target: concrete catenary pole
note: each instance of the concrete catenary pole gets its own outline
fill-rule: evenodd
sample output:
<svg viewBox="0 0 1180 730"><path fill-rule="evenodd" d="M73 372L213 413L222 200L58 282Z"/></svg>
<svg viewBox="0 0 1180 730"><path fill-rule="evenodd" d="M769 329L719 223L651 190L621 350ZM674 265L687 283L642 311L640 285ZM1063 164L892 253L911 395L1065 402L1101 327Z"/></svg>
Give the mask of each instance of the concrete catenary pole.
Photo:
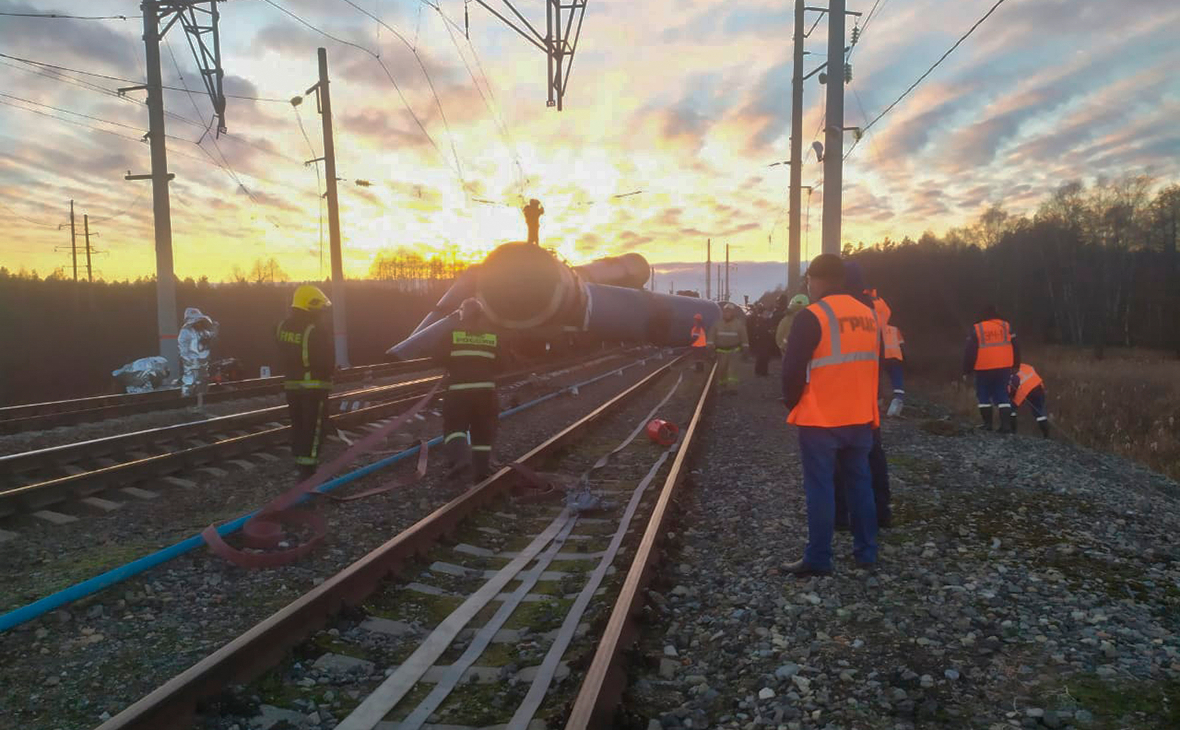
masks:
<svg viewBox="0 0 1180 730"><path fill-rule="evenodd" d="M88 226L88 214L84 214L84 228L86 260L87 276L89 283L93 283L93 274L91 254L90 236Z"/></svg>
<svg viewBox="0 0 1180 730"><path fill-rule="evenodd" d="M796 0L794 18L794 37L790 164L788 267L787 285L790 292L797 291L800 278L801 260L801 188L803 89L804 31L805 0Z"/></svg>
<svg viewBox="0 0 1180 730"><path fill-rule="evenodd" d="M78 278L77 265L76 234L74 210L74 201L70 200L70 219L71 245L73 269L73 279L76 284Z"/></svg>
<svg viewBox="0 0 1180 730"><path fill-rule="evenodd" d="M341 238L338 203L336 172L326 49L321 47L318 51L319 77L318 90L323 128L323 142L329 222L331 267L332 271L332 304L336 362L338 366L349 367L345 285L342 263Z"/></svg>
<svg viewBox="0 0 1180 730"><path fill-rule="evenodd" d="M725 270L725 293L724 297L725 301L730 301L731 296L730 289L730 246L727 242L725 250L726 255Z"/></svg>
<svg viewBox="0 0 1180 730"><path fill-rule="evenodd" d="M178 329L170 215L169 182L166 147L163 95L159 46L159 3L155 0L145 0L142 4L147 82L146 91L149 114L149 132L156 254L157 321L160 355L164 357L172 374L180 374L179 353L177 339Z"/></svg>
<svg viewBox="0 0 1180 730"><path fill-rule="evenodd" d="M841 238L842 184L844 105L844 74L845 0L830 0L828 14L827 86L825 130L822 237L822 252L840 255L842 247Z"/></svg>
<svg viewBox="0 0 1180 730"><path fill-rule="evenodd" d="M711 258L711 239L707 239L707 249L705 273L706 273L705 292L705 300L712 300L711 285L711 273L712 269Z"/></svg>

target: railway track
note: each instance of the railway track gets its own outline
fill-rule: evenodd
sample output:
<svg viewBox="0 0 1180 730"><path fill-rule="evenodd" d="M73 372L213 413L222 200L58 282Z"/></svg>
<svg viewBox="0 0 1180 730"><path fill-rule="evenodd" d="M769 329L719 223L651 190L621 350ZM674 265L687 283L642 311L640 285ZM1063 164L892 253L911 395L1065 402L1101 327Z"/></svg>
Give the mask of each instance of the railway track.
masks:
<svg viewBox="0 0 1180 730"><path fill-rule="evenodd" d="M287 443L287 406L276 406L257 410L30 451L0 457L0 519L23 513L37 513L71 499L89 499L110 489L134 487L139 482L238 459L244 455ZM330 396L335 412L331 419L332 431L379 425L438 384L443 376L430 376L383 386L359 389ZM510 381L528 374L527 370L503 375L501 381ZM547 369L554 370L569 366L573 360L550 364Z"/></svg>
<svg viewBox="0 0 1180 730"><path fill-rule="evenodd" d="M186 408L196 405L196 397L181 397L177 388L144 393L95 396L86 398L0 407L0 434L9 434L98 421L130 415L162 410ZM211 385L204 399L205 404L281 393L283 377L249 379ZM336 383L353 383L426 370L432 366L427 358L400 362L342 368L335 376Z"/></svg>
<svg viewBox="0 0 1180 730"><path fill-rule="evenodd" d="M328 725L347 730L483 727L505 722L515 729L610 727L622 691L621 660L637 629L632 619L644 593L675 490L682 478L715 375L692 372L678 357L520 457L517 463L550 475L545 485L505 467L110 719L100 730L246 726L260 717L242 716L243 706L270 722L295 719L300 727L311 712ZM641 434L647 421L658 414L686 426L676 445L654 446ZM554 482L580 495L573 502Z"/></svg>

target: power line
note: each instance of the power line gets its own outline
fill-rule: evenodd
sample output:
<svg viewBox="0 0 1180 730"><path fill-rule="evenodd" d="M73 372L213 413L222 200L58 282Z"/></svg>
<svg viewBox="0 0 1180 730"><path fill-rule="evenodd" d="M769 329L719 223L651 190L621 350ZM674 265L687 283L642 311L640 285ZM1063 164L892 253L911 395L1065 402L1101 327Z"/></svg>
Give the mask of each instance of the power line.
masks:
<svg viewBox="0 0 1180 730"><path fill-rule="evenodd" d="M35 66L52 69L62 72L66 72L130 84L140 84L140 81L76 69L14 56L0 52L0 57ZM230 94L226 93L224 97L252 101L276 103L288 103L288 99L283 99ZM186 90L182 88L164 85L163 89L181 92Z"/></svg>
<svg viewBox="0 0 1180 730"><path fill-rule="evenodd" d="M141 128L119 122L104 119L38 102L8 94L0 91L0 97L14 100L59 112L73 115L85 118L94 121L124 128L143 133Z"/></svg>
<svg viewBox="0 0 1180 730"><path fill-rule="evenodd" d="M29 18L52 19L93 20L118 20L141 19L142 16L113 15L109 16L82 16L54 13L26 13L0 12L0 16Z"/></svg>
<svg viewBox="0 0 1180 730"><path fill-rule="evenodd" d="M320 276L323 277L323 194L319 166L319 157L304 126L297 104L292 103L292 108L297 119L298 125L312 155L312 163L315 167L317 186L318 216L319 242Z"/></svg>
<svg viewBox="0 0 1180 730"><path fill-rule="evenodd" d="M46 228L59 229L61 225L42 222L31 219L23 215L1 202L0 203L0 207L8 212L12 215L33 225Z"/></svg>
<svg viewBox="0 0 1180 730"><path fill-rule="evenodd" d="M864 127L863 131L867 131L901 102L907 96L927 77L983 23L1007 0L998 0L995 4L978 20L924 73L912 84L893 102Z"/></svg>

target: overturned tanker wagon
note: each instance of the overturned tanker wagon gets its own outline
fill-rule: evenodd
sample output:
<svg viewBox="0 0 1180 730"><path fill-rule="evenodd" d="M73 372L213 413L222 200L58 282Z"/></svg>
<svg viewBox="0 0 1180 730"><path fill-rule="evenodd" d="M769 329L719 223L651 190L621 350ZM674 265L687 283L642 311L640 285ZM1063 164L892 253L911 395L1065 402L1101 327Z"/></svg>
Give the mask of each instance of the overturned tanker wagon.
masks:
<svg viewBox="0 0 1180 730"><path fill-rule="evenodd" d="M649 269L644 257L634 254L600 260L580 267L570 267L544 248L521 242L499 245L483 262L462 274L411 336L389 349L388 354L402 360L427 356L453 326L459 304L468 297L478 298L490 320L497 326L541 338L579 331L604 340L629 341L676 347L690 345L694 317L700 314L707 328L721 316L718 304L697 298L654 293L643 289Z"/></svg>

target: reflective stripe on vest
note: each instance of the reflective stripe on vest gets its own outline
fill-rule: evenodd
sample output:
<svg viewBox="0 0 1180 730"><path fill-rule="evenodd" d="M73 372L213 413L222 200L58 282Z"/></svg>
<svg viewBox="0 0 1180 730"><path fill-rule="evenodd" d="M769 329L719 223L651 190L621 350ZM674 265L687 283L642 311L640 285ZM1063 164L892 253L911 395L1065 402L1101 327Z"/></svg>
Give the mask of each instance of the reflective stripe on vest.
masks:
<svg viewBox="0 0 1180 730"><path fill-rule="evenodd" d="M1010 325L1004 320L994 319L977 323L974 327L978 346L974 370L989 370L1013 367L1014 361L1014 353Z"/></svg>
<svg viewBox="0 0 1180 730"><path fill-rule="evenodd" d="M707 346L707 335L706 330L702 327L694 326L691 331L691 337L693 337L692 347L697 348L702 348Z"/></svg>
<svg viewBox="0 0 1180 730"><path fill-rule="evenodd" d="M899 329L891 325L884 326L884 355L886 359L904 360L901 346L904 342Z"/></svg>
<svg viewBox="0 0 1180 730"><path fill-rule="evenodd" d="M301 342L294 342L292 337L284 336L290 333L283 330L281 323L278 329L278 337L280 341L301 345L301 363L303 367L303 378L296 380L284 380L284 390L330 390L332 386L332 380L321 380L314 378L311 370L310 353L310 334L315 327L315 323L310 323L305 327L300 338Z"/></svg>
<svg viewBox="0 0 1180 730"><path fill-rule="evenodd" d="M495 359L497 355L493 352L476 350L452 350L449 354L453 357L481 357L491 359Z"/></svg>
<svg viewBox="0 0 1180 730"><path fill-rule="evenodd" d="M1019 369L1017 375L1019 381L1019 385L1014 396L1014 405L1019 406L1023 403L1029 394L1038 387L1043 386L1043 380L1031 365L1026 364L1022 364Z"/></svg>
<svg viewBox="0 0 1180 730"><path fill-rule="evenodd" d="M878 378L878 346L879 338L876 312L849 295L831 295L808 307L821 326L821 337L808 364L807 381L800 399L786 420L794 425L826 428L879 423L877 398Z"/></svg>
<svg viewBox="0 0 1180 730"><path fill-rule="evenodd" d="M487 381L485 382L457 383L449 386L448 390L456 391L461 390L484 389L495 389L495 383L491 381Z"/></svg>

